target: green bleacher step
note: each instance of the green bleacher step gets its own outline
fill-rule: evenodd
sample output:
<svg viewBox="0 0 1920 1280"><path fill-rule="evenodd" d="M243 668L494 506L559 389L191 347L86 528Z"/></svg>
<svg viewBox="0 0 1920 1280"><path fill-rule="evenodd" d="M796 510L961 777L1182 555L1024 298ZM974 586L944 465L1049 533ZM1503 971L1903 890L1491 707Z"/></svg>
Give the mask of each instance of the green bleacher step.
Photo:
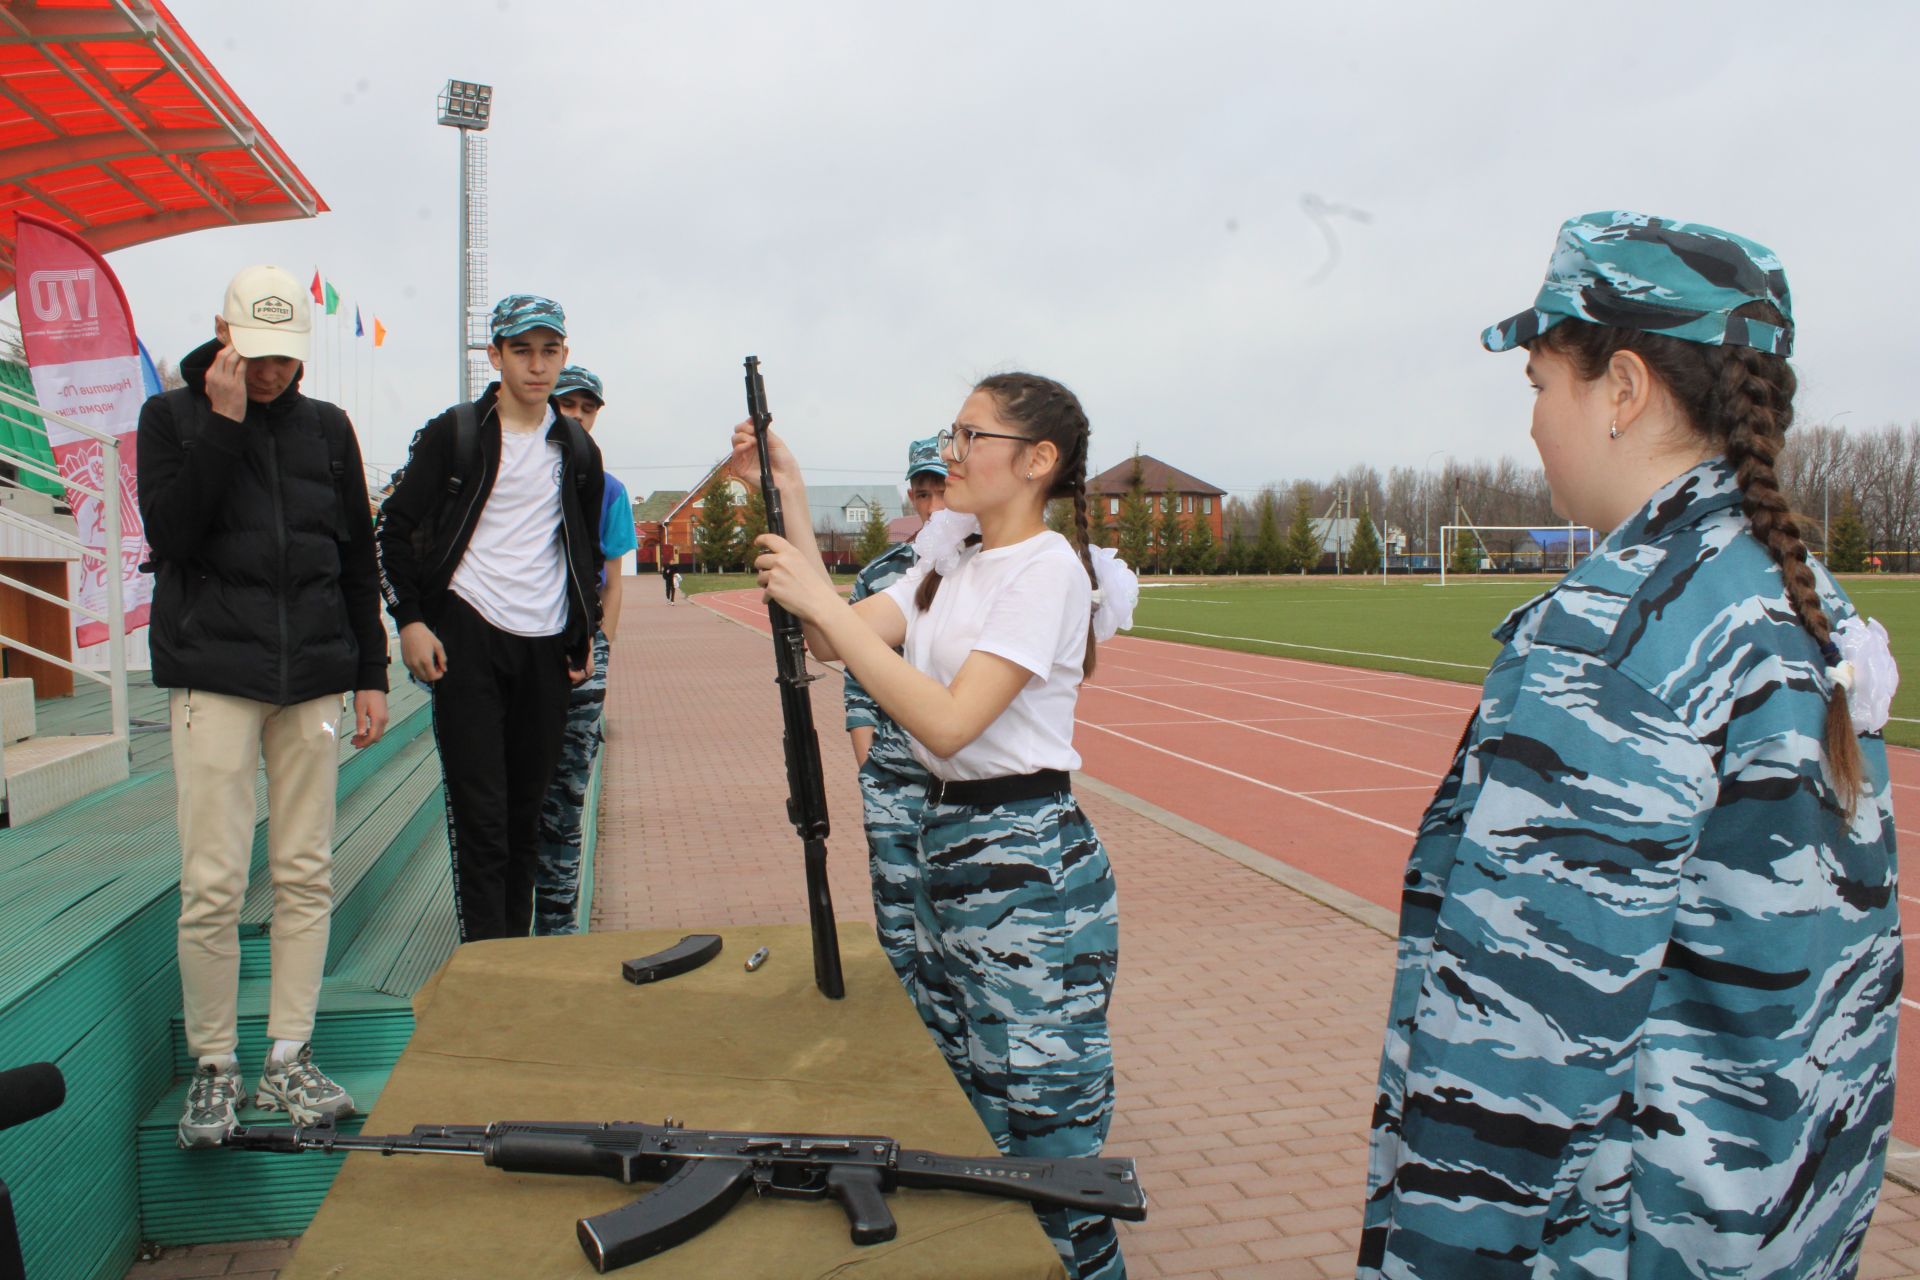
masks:
<svg viewBox="0 0 1920 1280"><path fill-rule="evenodd" d="M396 853L414 848L425 831L442 820L443 802L438 764L430 735L421 734L374 779L367 779L339 805L332 873L333 903L329 937L329 962L335 961L351 946L368 916L375 911L405 859ZM273 888L270 872L251 877L240 915L241 977L265 977L270 969Z"/></svg>
<svg viewBox="0 0 1920 1280"><path fill-rule="evenodd" d="M180 1150L175 1133L184 1108L189 1081L182 1077L137 1124L136 1145L140 1187L141 1239L166 1244L252 1239L296 1235L304 1231L327 1192L344 1156L310 1153L297 1156L222 1150ZM357 1113L338 1124L342 1133L359 1133L387 1080L389 1068L337 1070L327 1066L328 1073L353 1097ZM286 1125L286 1114L262 1111L249 1105L240 1112L241 1124ZM258 1063L241 1062L249 1097L258 1080Z"/></svg>
<svg viewBox="0 0 1920 1280"><path fill-rule="evenodd" d="M352 947L340 957L331 976L334 982L408 998L441 966L457 945L457 929L443 804L430 805L435 821L425 829L380 903L380 910L366 923Z"/></svg>
<svg viewBox="0 0 1920 1280"><path fill-rule="evenodd" d="M385 1068L400 1057L413 1031L414 1017L409 999L360 988L331 979L323 982L312 1038L315 1061L327 1072ZM238 1004L238 1054L243 1070L257 1070L268 1050L267 1025L270 985L267 979L241 979ZM170 1021L173 1073L177 1077L189 1076L196 1060L187 1051L182 1014L176 1012Z"/></svg>

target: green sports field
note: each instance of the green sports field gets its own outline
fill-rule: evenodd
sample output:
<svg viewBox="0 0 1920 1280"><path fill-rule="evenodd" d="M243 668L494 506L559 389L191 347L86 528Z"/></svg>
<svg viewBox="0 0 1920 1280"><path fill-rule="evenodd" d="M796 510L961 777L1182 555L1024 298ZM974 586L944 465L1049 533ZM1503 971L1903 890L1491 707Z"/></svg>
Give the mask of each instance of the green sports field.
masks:
<svg viewBox="0 0 1920 1280"><path fill-rule="evenodd" d="M1422 579L1296 578L1266 579L1145 579L1135 620L1134 635L1478 683L1497 650L1488 634L1510 610L1551 585L1555 578L1529 576L1452 580L1443 588ZM1920 747L1920 580L1865 576L1842 580L1860 611L1886 625L1904 676L1885 737L1891 742Z"/></svg>

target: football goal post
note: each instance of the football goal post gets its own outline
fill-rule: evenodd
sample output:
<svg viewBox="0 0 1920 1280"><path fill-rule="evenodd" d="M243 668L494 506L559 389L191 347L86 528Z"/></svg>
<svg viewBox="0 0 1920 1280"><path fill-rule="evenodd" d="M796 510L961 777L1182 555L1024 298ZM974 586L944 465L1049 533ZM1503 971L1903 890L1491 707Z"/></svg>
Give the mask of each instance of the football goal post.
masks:
<svg viewBox="0 0 1920 1280"><path fill-rule="evenodd" d="M1594 529L1584 526L1498 526L1450 524L1440 527L1440 585L1445 586L1456 555L1469 559L1474 572L1502 567L1547 572L1569 572L1598 542Z"/></svg>

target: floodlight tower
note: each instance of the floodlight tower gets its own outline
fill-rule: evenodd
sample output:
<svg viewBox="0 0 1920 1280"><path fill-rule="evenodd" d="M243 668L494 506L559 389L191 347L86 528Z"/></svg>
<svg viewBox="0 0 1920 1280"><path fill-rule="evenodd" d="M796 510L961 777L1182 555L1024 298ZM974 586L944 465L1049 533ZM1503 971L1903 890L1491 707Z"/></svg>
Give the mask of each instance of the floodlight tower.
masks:
<svg viewBox="0 0 1920 1280"><path fill-rule="evenodd" d="M487 263L487 147L483 134L490 122L492 86L450 79L438 97L438 123L460 131L458 307L458 397L464 401L476 398L492 377L485 350L489 342Z"/></svg>

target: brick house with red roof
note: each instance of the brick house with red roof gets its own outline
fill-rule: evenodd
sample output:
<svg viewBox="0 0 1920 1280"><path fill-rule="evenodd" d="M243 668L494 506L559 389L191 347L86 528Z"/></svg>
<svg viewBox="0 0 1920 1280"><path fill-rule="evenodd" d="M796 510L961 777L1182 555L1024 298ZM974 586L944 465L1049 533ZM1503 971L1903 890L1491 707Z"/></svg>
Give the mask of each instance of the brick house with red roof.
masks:
<svg viewBox="0 0 1920 1280"><path fill-rule="evenodd" d="M1102 520L1109 530L1117 529L1122 500L1132 487L1135 465L1139 467L1144 488L1156 517L1162 512L1162 503L1168 488L1172 488L1185 525L1197 518L1207 520L1216 541L1224 540L1223 510L1226 491L1148 455L1137 454L1087 480L1091 516Z"/></svg>

